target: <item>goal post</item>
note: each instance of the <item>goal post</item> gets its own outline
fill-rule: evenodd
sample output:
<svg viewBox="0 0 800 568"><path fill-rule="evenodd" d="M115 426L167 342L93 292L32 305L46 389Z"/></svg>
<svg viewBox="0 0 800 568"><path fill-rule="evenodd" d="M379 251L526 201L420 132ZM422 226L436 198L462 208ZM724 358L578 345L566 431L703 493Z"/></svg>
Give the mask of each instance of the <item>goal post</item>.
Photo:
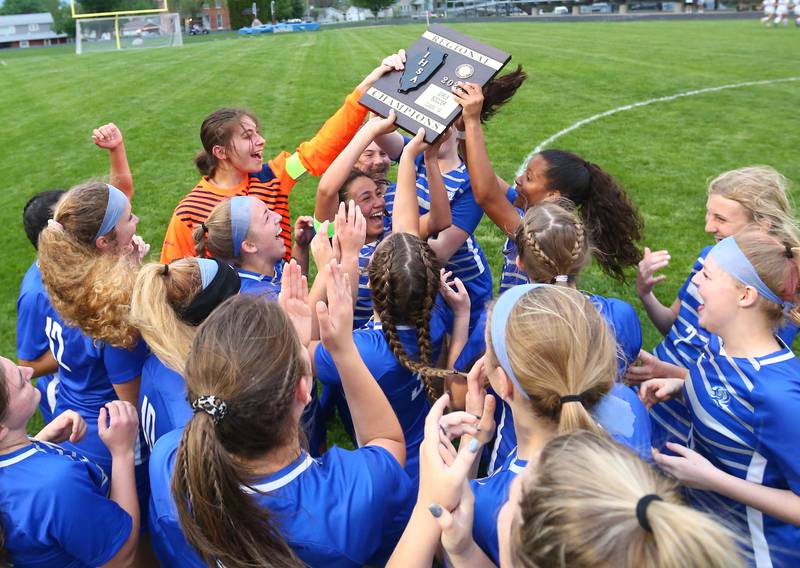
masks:
<svg viewBox="0 0 800 568"><path fill-rule="evenodd" d="M80 17L75 19L76 27L76 54L91 52L182 46L182 34L179 14L175 13L149 11L142 14L116 14L112 16L94 17Z"/></svg>

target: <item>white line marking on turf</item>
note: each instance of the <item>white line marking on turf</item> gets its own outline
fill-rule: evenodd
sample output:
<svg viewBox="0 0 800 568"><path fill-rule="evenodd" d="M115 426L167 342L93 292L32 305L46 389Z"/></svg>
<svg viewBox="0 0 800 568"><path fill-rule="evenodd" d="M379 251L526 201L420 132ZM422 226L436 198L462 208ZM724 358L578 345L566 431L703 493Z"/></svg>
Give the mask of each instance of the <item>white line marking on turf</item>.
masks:
<svg viewBox="0 0 800 568"><path fill-rule="evenodd" d="M589 117L576 122L570 126L556 133L543 141L532 150L521 164L516 175L522 175L530 159L545 148L561 137L599 119L632 109L650 105L656 103L672 101L680 98L713 92L744 87L765 85L788 82L800 81L800 77L791 77L787 78L745 82L687 91L667 96L660 97L621 106Z"/></svg>

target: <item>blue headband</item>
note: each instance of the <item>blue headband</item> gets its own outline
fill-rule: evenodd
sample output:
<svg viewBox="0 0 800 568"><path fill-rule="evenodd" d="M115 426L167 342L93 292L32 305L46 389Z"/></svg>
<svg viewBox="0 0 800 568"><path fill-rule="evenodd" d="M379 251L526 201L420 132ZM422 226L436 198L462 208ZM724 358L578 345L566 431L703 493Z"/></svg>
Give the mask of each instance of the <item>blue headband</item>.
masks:
<svg viewBox="0 0 800 568"><path fill-rule="evenodd" d="M214 259L198 258L197 260L200 270L202 290L205 290L215 277L219 268L217 263Z"/></svg>
<svg viewBox="0 0 800 568"><path fill-rule="evenodd" d="M546 284L526 284L512 287L500 296L492 308L492 315L490 326L492 346L499 363L523 398L529 401L529 396L523 388L514 374L508 356L506 348L506 332L507 324L511 311L522 296L533 289L546 286Z"/></svg>
<svg viewBox="0 0 800 568"><path fill-rule="evenodd" d="M100 237L107 234L112 231L120 219L129 201L123 192L110 184L106 184L108 191L108 199L102 223L95 237L95 240Z"/></svg>
<svg viewBox="0 0 800 568"><path fill-rule="evenodd" d="M722 269L744 285L754 288L764 298L785 308L793 306L791 302L785 302L764 283L751 263L738 245L734 237L730 236L725 238L715 245L709 254Z"/></svg>
<svg viewBox="0 0 800 568"><path fill-rule="evenodd" d="M233 244L234 258L238 258L241 253L241 247L249 228L250 222L252 203L251 198L246 196L236 196L231 199L230 208L231 206L231 228Z"/></svg>

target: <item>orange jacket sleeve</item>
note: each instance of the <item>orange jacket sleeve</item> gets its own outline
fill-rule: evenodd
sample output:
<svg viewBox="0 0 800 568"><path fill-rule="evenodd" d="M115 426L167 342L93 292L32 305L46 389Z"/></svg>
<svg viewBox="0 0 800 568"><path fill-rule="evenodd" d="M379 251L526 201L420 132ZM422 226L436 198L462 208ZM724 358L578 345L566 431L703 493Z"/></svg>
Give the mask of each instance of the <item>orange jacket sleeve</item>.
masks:
<svg viewBox="0 0 800 568"><path fill-rule="evenodd" d="M195 257L195 246L191 228L175 214L173 214L167 229L161 252L160 262L166 264L172 261L186 257Z"/></svg>
<svg viewBox="0 0 800 568"><path fill-rule="evenodd" d="M281 185L286 187L284 178L288 177L296 181L305 170L315 176L322 175L338 155L348 144L365 120L368 109L362 105L358 101L362 93L357 89L347 96L344 103L322 126L313 138L300 144L295 154L281 153L269 162L273 172L282 181ZM299 159L299 163L292 164L292 159ZM297 172L301 166L304 171Z"/></svg>

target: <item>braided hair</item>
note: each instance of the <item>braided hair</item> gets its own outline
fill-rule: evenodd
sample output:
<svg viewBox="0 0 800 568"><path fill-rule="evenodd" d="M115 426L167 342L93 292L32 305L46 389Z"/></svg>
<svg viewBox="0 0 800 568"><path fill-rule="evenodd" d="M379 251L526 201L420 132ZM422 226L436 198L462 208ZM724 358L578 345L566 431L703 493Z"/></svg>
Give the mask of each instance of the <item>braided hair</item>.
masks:
<svg viewBox="0 0 800 568"><path fill-rule="evenodd" d="M590 259L591 248L584 224L571 210L573 206L568 200L562 199L557 202L543 202L528 209L522 222L518 227L514 238L524 269L533 282L557 283L556 276L566 276L573 281Z"/></svg>
<svg viewBox="0 0 800 568"><path fill-rule="evenodd" d="M421 376L429 399L434 401L442 391L444 379L455 372L431 367L433 351L430 334L430 320L439 284L439 267L435 254L426 241L407 233L393 233L378 246L369 264L368 271L374 309L380 318L384 335L394 355L403 367ZM397 325L415 325L419 352L417 360L413 359L405 350L397 332Z"/></svg>

